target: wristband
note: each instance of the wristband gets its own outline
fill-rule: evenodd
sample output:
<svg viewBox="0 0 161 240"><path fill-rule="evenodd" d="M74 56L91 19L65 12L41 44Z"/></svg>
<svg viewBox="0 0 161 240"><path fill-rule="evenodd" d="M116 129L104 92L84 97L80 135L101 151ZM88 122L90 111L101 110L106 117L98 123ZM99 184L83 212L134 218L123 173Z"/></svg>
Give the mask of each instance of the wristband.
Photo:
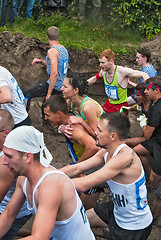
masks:
<svg viewBox="0 0 161 240"><path fill-rule="evenodd" d="M66 125L60 125L58 128L58 133L61 134L62 134L61 130L61 126L62 127Z"/></svg>
<svg viewBox="0 0 161 240"><path fill-rule="evenodd" d="M120 109L120 113L126 112L132 109L130 107L122 106Z"/></svg>
<svg viewBox="0 0 161 240"><path fill-rule="evenodd" d="M137 111L141 111L142 109L142 107L137 104L136 107Z"/></svg>
<svg viewBox="0 0 161 240"><path fill-rule="evenodd" d="M99 80L104 78L99 75L100 72L96 74L96 79Z"/></svg>

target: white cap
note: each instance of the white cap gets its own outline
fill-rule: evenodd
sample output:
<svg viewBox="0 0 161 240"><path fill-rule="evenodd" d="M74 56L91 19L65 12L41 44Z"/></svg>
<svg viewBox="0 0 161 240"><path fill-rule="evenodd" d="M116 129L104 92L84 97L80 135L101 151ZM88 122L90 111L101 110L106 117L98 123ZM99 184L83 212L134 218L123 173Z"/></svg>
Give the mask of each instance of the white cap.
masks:
<svg viewBox="0 0 161 240"><path fill-rule="evenodd" d="M11 131L7 136L5 140L4 145L5 147L14 149L19 151L24 152L38 153L40 152L40 162L43 166L48 167L52 160L52 156L48 149L46 147L44 143L44 140L43 133L42 133L32 126L20 126ZM43 152L44 154L45 152L45 158L44 156Z"/></svg>

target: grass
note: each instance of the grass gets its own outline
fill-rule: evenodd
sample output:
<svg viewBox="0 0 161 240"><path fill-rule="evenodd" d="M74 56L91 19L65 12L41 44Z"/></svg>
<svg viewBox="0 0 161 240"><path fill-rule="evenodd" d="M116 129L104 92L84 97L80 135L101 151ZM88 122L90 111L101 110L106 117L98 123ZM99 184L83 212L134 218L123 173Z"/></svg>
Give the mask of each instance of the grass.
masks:
<svg viewBox="0 0 161 240"><path fill-rule="evenodd" d="M96 21L92 19L87 20L80 26L78 21L78 17L67 17L61 13L58 12L49 16L43 14L36 20L32 18L26 21L24 17L18 17L15 23L11 26L7 25L3 27L0 27L0 32L6 31L10 31L14 34L20 32L31 38L37 38L43 42L47 42L46 37L46 31L50 26L54 25L58 27L60 31L60 42L67 48L71 47L79 50L88 49L93 51L98 54L105 49L110 48L117 54L118 53L128 54L132 52L139 46L141 42L141 38L137 32L132 32L129 28L125 31L121 30L118 23L112 20L108 21L101 19Z"/></svg>

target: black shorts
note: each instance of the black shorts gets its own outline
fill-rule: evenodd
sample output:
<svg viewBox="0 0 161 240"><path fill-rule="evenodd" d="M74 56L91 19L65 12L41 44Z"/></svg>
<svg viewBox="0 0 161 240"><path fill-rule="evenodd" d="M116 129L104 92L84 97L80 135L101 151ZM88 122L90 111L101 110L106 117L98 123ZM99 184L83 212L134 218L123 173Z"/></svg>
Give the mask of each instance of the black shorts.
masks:
<svg viewBox="0 0 161 240"><path fill-rule="evenodd" d="M156 174L161 175L161 146L160 142L154 137L149 139L148 139L141 143L141 144L149 153L152 157L152 158L149 162L150 165L152 169Z"/></svg>
<svg viewBox="0 0 161 240"><path fill-rule="evenodd" d="M107 202L106 202L96 205L94 208L95 213L96 213L101 220L107 224L108 224L109 230L109 239L112 240L147 240L152 228L152 224L151 224L147 227L145 229L137 230L128 230L120 228L115 221L113 213L113 202L111 201Z"/></svg>
<svg viewBox="0 0 161 240"><path fill-rule="evenodd" d="M152 157L153 155L153 146L156 145L156 139L155 138L152 138L148 139L140 143L149 153Z"/></svg>
<svg viewBox="0 0 161 240"><path fill-rule="evenodd" d="M28 114L28 117L26 119L19 123L14 125L14 129L21 126L28 125L26 126L31 126L31 120Z"/></svg>

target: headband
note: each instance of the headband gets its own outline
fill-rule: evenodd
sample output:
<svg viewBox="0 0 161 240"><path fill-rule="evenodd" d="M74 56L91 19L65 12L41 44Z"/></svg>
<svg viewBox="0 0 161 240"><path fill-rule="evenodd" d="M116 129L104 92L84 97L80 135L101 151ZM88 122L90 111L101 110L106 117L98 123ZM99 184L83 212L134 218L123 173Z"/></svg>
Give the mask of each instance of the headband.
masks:
<svg viewBox="0 0 161 240"><path fill-rule="evenodd" d="M136 95L141 96L145 95L144 91L138 90L136 90L135 93Z"/></svg>
<svg viewBox="0 0 161 240"><path fill-rule="evenodd" d="M160 87L156 84L154 84L146 83L146 87L149 88L154 89L152 90L159 89L160 91Z"/></svg>
<svg viewBox="0 0 161 240"><path fill-rule="evenodd" d="M30 152L34 154L40 152L40 162L43 166L48 167L52 160L52 156L48 149L46 147L44 143L44 138L43 133L42 133L35 128L31 126L20 126L11 131L7 136L5 140L4 145L5 147L14 149L18 151L25 152L23 153ZM45 157L44 155L45 152Z"/></svg>

